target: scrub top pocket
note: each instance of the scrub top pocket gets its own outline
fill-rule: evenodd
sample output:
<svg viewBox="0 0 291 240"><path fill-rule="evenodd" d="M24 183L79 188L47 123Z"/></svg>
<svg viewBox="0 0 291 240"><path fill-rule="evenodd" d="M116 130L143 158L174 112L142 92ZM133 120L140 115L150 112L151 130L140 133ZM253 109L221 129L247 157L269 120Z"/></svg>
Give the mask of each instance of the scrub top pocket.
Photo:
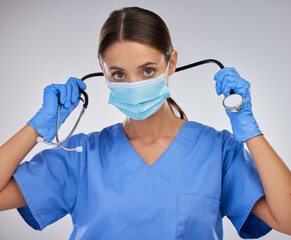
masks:
<svg viewBox="0 0 291 240"><path fill-rule="evenodd" d="M218 239L222 239L222 236L217 236L217 228L222 228L220 213L219 211L220 201L202 195L196 194L191 194L181 193L177 195L177 233L176 238L177 240L194 239L204 240Z"/></svg>

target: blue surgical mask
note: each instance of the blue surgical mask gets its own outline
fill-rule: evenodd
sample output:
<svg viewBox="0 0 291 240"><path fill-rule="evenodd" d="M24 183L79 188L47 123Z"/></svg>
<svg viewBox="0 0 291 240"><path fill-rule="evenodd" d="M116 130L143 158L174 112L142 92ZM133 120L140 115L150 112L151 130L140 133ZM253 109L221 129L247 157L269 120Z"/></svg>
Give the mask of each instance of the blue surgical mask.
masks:
<svg viewBox="0 0 291 240"><path fill-rule="evenodd" d="M160 109L165 99L170 97L170 93L165 81L165 77L167 73L169 66L170 61L169 61L166 72L155 78L134 82L111 82L106 80L108 88L110 89L110 94L108 103L113 105L116 107L127 116L133 119L138 120L143 120L147 118L156 112Z"/></svg>

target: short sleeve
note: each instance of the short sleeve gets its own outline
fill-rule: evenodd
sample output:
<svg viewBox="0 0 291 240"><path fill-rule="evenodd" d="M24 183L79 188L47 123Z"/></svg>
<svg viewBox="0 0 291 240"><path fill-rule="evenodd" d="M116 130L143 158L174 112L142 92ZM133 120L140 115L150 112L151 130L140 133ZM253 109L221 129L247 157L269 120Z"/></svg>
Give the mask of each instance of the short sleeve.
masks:
<svg viewBox="0 0 291 240"><path fill-rule="evenodd" d="M37 154L29 161L24 162L18 166L13 176L17 182L28 205L17 209L20 214L27 223L33 228L37 230L41 230L65 216L67 214L72 212L76 199L78 188L79 170L79 160L81 152L69 152L64 150L59 147L49 149L45 150ZM78 137L75 135L69 139L66 143L70 141L72 145L78 146Z"/></svg>
<svg viewBox="0 0 291 240"><path fill-rule="evenodd" d="M241 238L258 238L268 233L272 228L270 227L263 221L251 213L251 210L256 202L265 195L263 187L257 170L254 162L250 154L241 142L241 145L235 141L232 134L224 129L223 133L224 137L223 148L223 173L222 184L221 207L221 214L228 217L236 229Z"/></svg>

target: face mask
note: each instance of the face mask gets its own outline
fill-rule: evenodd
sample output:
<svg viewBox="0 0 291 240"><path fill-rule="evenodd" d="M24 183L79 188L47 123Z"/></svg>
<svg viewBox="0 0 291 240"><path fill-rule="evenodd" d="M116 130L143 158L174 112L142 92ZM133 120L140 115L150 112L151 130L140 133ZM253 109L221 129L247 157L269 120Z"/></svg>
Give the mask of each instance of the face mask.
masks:
<svg viewBox="0 0 291 240"><path fill-rule="evenodd" d="M108 103L113 105L126 115L131 118L137 120L143 120L147 118L156 112L160 109L163 103L164 99L170 97L170 93L166 84L165 79L169 66L170 61L169 61L166 72L155 78L134 82L111 82L106 80L110 93L109 99Z"/></svg>

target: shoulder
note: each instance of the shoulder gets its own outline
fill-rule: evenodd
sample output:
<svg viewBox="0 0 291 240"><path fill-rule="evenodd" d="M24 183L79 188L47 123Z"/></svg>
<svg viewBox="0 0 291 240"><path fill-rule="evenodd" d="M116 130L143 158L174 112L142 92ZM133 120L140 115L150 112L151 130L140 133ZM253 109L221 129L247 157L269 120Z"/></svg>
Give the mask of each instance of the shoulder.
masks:
<svg viewBox="0 0 291 240"><path fill-rule="evenodd" d="M241 163L245 161L245 159L249 160L250 156L244 147L245 144L236 142L232 133L226 129L218 130L213 127L192 121L188 123L188 127L190 128L194 135L194 137L196 133L196 143L199 147L199 151L206 151L208 155L214 154L216 157L216 162L219 156L223 165L224 173L232 166L234 162Z"/></svg>
<svg viewBox="0 0 291 240"><path fill-rule="evenodd" d="M118 123L111 125L104 128L99 131L95 131L88 133L81 133L73 135L69 140L68 139L69 144L77 144L77 143L83 146L87 146L92 147L98 145L98 143L105 142L111 142L118 133L120 130L120 124L122 123Z"/></svg>
<svg viewBox="0 0 291 240"><path fill-rule="evenodd" d="M203 124L198 122L192 121L188 121L187 123L186 121L187 127L193 135L195 135L200 138L199 139L203 140L203 139L209 142L209 144L212 142L221 142L222 146L223 145L229 140L234 140L233 135L231 132L225 129L221 130L217 130L217 129L211 126Z"/></svg>

